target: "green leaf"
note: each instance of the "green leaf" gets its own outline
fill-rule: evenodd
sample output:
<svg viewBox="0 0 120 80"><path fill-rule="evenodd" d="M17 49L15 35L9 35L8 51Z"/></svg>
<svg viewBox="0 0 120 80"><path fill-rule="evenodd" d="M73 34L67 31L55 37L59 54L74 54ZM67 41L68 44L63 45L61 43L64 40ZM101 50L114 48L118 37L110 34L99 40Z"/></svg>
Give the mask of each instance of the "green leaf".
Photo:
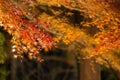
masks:
<svg viewBox="0 0 120 80"><path fill-rule="evenodd" d="M5 39L3 34L1 32L0 35L0 45L1 47L4 43Z"/></svg>

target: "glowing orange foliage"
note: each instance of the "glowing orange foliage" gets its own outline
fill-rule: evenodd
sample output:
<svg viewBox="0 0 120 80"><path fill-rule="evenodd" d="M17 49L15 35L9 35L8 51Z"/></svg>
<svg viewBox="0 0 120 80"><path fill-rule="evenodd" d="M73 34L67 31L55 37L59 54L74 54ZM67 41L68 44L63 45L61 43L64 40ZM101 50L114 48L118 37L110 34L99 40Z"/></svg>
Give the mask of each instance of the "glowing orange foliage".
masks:
<svg viewBox="0 0 120 80"><path fill-rule="evenodd" d="M33 0L27 0L19 1L23 4L19 4L11 0L1 0L0 3L0 18L1 26L4 26L4 29L10 33L13 36L12 41L13 45L14 43L13 50L13 51L17 50L18 54L27 53L29 54L29 58L31 59L36 56L38 56L39 50L43 49L47 51L51 48L54 43L64 43L67 45L75 45L76 49L75 48L76 53L80 53L84 55L85 53L85 59L101 55L105 57L108 55L104 55L107 53L111 55L114 57L112 58L111 56L107 56L110 58L106 60L112 60L117 57L113 55L115 49L120 49L120 26L119 5L120 1L118 0L67 0L37 0L36 4ZM74 11L77 11L81 13L79 14L84 16L84 20L81 22L79 22L81 26L77 25L71 22L69 22L71 18L67 18L68 16L73 17L74 15ZM36 15L29 10L29 7L35 8L33 7L37 5L39 5L41 9L42 7L43 13L38 14L35 18ZM97 29L98 31L93 34L92 35L89 31L88 33L88 29L92 30L93 32ZM56 7L58 9L62 7L63 8L57 11L55 11L52 7ZM62 18L57 16L61 15L63 12L64 14ZM52 38L49 33L53 34ZM53 14L49 14L50 11ZM98 59L99 62L102 59ZM65 12L65 10L68 10L68 13L67 11ZM28 5L27 7L24 5ZM111 50L113 53L111 54ZM62 10L64 8L66 9ZM113 1L115 2L110 2ZM48 13L47 12L49 9ZM47 9L46 8L47 5Z"/></svg>
<svg viewBox="0 0 120 80"><path fill-rule="evenodd" d="M29 17L32 19L30 20L25 19L27 18L23 18L27 16L27 15L31 15L31 13L29 12L25 13L27 12L19 6L14 3L13 1L9 0L1 0L0 3L0 21L2 26L0 27L4 27L4 28L7 32L13 36L11 42L12 40L13 46L13 52L17 53L18 55L22 56L21 54L25 53L29 55L32 55L34 59L35 58L38 58L36 57L40 54L38 54L40 50L44 49L46 50L51 48L53 44L53 40L51 36L44 30L44 27L49 29L49 24L48 26L47 22L42 22L42 21L38 19L33 16Z"/></svg>

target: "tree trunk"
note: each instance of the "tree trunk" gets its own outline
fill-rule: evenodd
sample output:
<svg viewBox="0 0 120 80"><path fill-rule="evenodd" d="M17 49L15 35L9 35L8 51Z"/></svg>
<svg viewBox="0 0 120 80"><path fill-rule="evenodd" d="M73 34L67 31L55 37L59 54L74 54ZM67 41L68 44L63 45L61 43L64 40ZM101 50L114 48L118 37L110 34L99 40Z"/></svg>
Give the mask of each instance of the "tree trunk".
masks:
<svg viewBox="0 0 120 80"><path fill-rule="evenodd" d="M79 69L80 67L80 80L100 80L101 79L100 74L100 65L94 62L95 61L87 60L83 60L80 64Z"/></svg>
<svg viewBox="0 0 120 80"><path fill-rule="evenodd" d="M117 74L118 80L120 80L120 71L117 71Z"/></svg>

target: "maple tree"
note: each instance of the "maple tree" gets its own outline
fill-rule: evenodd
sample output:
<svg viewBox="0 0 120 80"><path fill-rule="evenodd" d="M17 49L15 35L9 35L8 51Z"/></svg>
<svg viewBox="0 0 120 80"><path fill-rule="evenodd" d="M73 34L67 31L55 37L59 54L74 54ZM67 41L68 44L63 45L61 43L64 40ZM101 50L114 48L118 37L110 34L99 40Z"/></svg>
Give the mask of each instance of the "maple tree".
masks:
<svg viewBox="0 0 120 80"><path fill-rule="evenodd" d="M119 7L120 1L116 0L63 0L34 0L36 1L30 0L24 0L20 1L14 0L1 0L0 3L0 20L1 24L0 24L7 32L13 36L12 40L11 40L13 44L13 51L16 51L21 57L24 52L33 58L41 59L37 58L39 51L43 49L47 51L53 46L56 44L60 49L61 47L55 43L63 43L69 46L70 45L75 45L75 51L76 55L82 55L82 59L86 59L95 58L95 61L101 64L103 64L109 67L108 63L110 63L115 69L120 70L119 58L120 52L119 54L120 42L120 19L119 12L120 8ZM74 20L75 17L80 17L84 19L82 20Z"/></svg>
<svg viewBox="0 0 120 80"><path fill-rule="evenodd" d="M106 63L106 62L103 58L107 59L107 61L111 61L116 64L115 65L111 64L115 69L119 69L119 57L115 55L119 55L119 46L120 42L119 35L120 31L119 29L120 17L118 13L119 13L119 6L120 2L117 0L110 1L108 0L91 0L87 1L81 0L75 0L71 1L67 0L46 0L48 1L36 0L39 2L40 6L43 6L44 10L46 13L41 14L40 17L41 18L45 20L50 21L53 26L51 27L53 32L58 36L54 39L57 41L61 41L61 40L66 44L72 44L76 46L75 52L76 52L81 55L84 56L84 59L96 58L96 61L102 64ZM75 16L75 11L79 12L79 16L80 15L84 16L84 20L80 22L79 21L79 25L74 25L74 22L71 23L70 20L71 22L73 18L67 18L68 16L71 17ZM53 15L54 16L50 16L52 15L46 12L46 8L48 8L47 10L51 11ZM57 6L57 10L51 8L55 6L56 8ZM115 59L117 60L116 62L111 59L117 58ZM67 8L63 10L61 10L59 9L62 8ZM117 54L115 54L116 52L116 50L118 50ZM61 15L64 15L64 17L61 17ZM111 57L106 57L106 56L110 56ZM115 67L116 65L117 67L117 68ZM78 27L81 26L83 27ZM40 9L42 9L41 7Z"/></svg>

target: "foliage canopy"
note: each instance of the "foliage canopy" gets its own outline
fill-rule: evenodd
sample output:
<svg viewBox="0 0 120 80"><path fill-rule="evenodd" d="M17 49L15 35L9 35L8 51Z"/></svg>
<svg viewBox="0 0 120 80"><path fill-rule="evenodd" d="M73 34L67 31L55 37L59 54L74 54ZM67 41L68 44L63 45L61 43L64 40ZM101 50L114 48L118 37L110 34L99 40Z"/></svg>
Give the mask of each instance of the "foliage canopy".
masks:
<svg viewBox="0 0 120 80"><path fill-rule="evenodd" d="M119 7L120 1L116 0L34 0L24 0L20 1L16 0L1 0L0 3L0 24L7 32L13 36L12 40L11 41L13 44L13 52L16 51L18 56L22 57L21 53L22 54L24 53L36 59L41 60L39 56L39 50L43 50L47 51L56 45L61 48L61 47L56 44L57 43L64 43L69 46L70 45L74 45L75 47L75 53L78 54L82 55L82 59L84 59L95 58L98 63L104 64L108 67L108 63L113 65L111 66L113 67L120 70L119 65L120 67L119 61L120 61L119 57L120 53L119 54L120 42L120 19L119 12L120 8Z"/></svg>

